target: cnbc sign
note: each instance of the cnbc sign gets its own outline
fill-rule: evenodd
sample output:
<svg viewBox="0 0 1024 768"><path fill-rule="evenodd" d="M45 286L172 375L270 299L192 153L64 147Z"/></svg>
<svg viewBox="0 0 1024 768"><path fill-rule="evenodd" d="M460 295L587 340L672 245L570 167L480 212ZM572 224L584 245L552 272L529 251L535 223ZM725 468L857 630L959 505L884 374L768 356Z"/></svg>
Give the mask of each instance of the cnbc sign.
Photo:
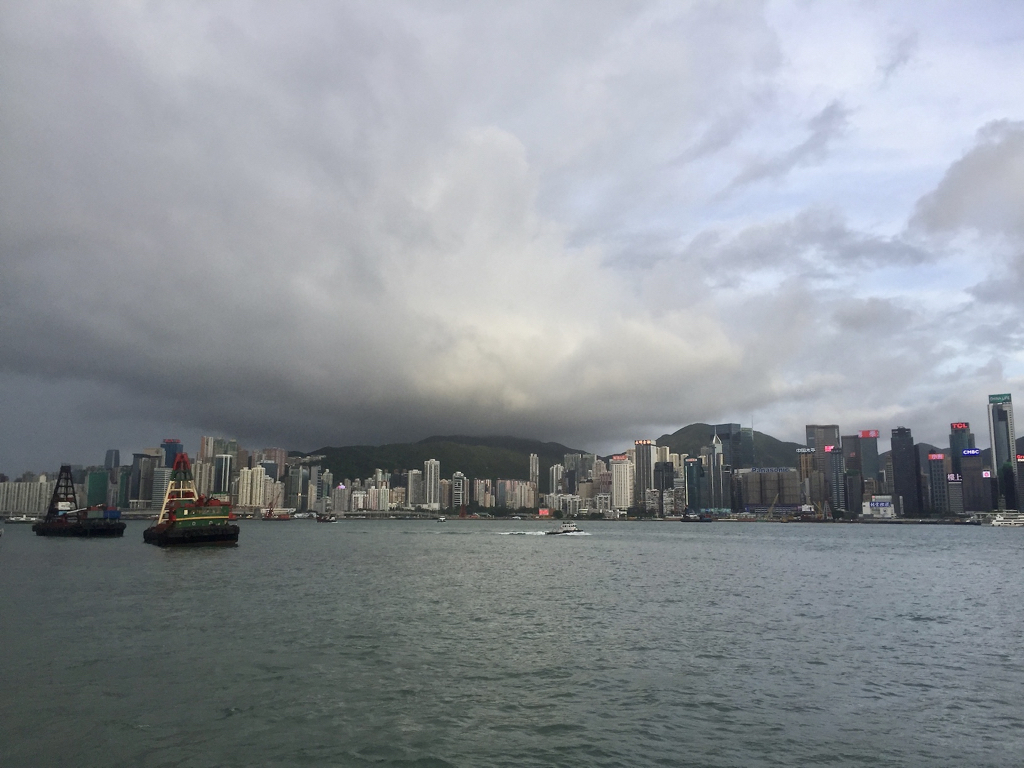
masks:
<svg viewBox="0 0 1024 768"><path fill-rule="evenodd" d="M1003 394L989 395L988 399L990 404L1011 403L1011 394L1007 393Z"/></svg>

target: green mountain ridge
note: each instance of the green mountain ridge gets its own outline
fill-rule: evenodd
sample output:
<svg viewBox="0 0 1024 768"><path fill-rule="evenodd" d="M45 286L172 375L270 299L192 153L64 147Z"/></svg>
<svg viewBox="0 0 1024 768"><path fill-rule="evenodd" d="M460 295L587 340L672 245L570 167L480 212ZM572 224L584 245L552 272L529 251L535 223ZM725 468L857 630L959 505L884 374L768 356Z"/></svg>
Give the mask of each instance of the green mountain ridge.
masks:
<svg viewBox="0 0 1024 768"><path fill-rule="evenodd" d="M441 463L440 476L448 479L458 470L471 478L510 479L529 480L529 454L538 453L541 476L541 487L545 489L547 473L551 465L561 463L565 454L584 452L556 443L501 436L478 437L454 435L450 436L433 436L414 443L401 443L372 446L323 447L304 455L323 455L322 466L331 471L336 480L371 477L377 468L387 472L414 469L422 470L425 460L436 459Z"/></svg>

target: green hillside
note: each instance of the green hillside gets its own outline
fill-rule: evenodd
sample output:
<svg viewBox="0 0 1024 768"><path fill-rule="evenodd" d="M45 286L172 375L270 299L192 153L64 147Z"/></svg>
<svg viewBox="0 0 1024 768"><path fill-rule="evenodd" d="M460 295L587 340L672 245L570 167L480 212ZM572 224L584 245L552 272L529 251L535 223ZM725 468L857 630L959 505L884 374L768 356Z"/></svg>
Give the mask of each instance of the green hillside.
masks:
<svg viewBox="0 0 1024 768"><path fill-rule="evenodd" d="M418 469L422 471L424 462L429 459L437 459L441 464L441 478L450 478L454 472L461 471L470 478L513 479L529 479L529 454L538 453L541 475L541 489L547 489L547 472L551 465L562 462L564 454L582 452L557 443L549 443L519 438L499 437L435 436L415 443L405 443L370 446L325 447L309 452L313 455L324 455L322 466L330 470L336 479L371 477L377 468L387 471Z"/></svg>
<svg viewBox="0 0 1024 768"><path fill-rule="evenodd" d="M797 467L796 449L803 446L798 443L781 441L765 433L754 431L754 449L755 467ZM686 453L692 456L699 455L702 447L710 444L714 431L713 426L703 423L695 423L682 428L674 433L657 438L657 445L669 446L673 453Z"/></svg>

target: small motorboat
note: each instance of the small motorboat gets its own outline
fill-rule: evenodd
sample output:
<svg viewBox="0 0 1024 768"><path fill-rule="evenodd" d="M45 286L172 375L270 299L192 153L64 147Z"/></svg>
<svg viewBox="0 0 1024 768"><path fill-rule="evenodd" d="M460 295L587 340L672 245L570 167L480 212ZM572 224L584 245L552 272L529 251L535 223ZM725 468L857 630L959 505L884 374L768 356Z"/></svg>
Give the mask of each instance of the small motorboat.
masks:
<svg viewBox="0 0 1024 768"><path fill-rule="evenodd" d="M573 521L565 521L555 530L546 531L544 535L556 535L563 534L582 533L582 532Z"/></svg>
<svg viewBox="0 0 1024 768"><path fill-rule="evenodd" d="M441 516L437 518L437 522L442 523L446 522L446 518L447 517Z"/></svg>

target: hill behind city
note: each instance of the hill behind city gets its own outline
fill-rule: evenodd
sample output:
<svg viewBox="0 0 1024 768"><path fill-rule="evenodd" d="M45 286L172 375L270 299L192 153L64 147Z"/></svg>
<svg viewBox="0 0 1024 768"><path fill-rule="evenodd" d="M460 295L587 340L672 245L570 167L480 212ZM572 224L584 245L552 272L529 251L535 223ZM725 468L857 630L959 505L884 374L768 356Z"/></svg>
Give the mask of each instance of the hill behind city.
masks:
<svg viewBox="0 0 1024 768"><path fill-rule="evenodd" d="M308 455L324 455L321 465L330 470L336 479L371 477L377 467L386 471L414 469L422 470L424 462L429 459L436 459L441 462L440 477L449 477L458 470L471 478L529 479L529 454L538 453L542 480L540 485L545 488L548 469L554 464L561 463L565 454L584 452L556 443L501 436L479 437L456 436L435 436L413 443L401 443L372 446L325 447L312 451Z"/></svg>

